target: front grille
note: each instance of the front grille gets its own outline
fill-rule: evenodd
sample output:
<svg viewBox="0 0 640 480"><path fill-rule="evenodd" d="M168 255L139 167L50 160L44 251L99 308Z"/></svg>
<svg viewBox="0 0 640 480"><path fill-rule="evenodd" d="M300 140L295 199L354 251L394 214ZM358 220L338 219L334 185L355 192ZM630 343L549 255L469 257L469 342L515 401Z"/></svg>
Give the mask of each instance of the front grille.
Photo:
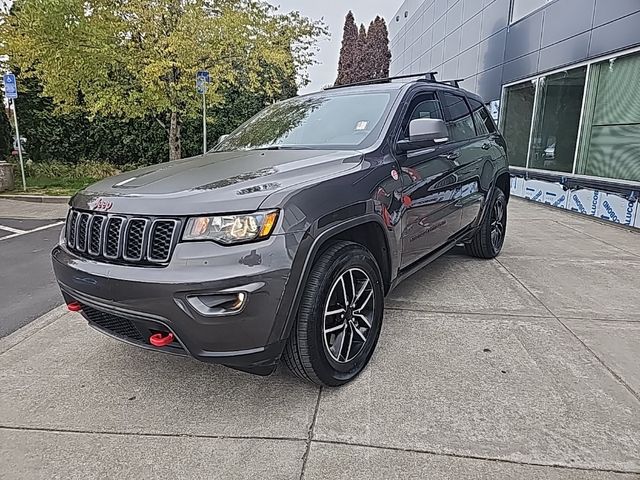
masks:
<svg viewBox="0 0 640 480"><path fill-rule="evenodd" d="M83 306L83 311L86 316L91 322L115 335L123 338L143 343L146 341L133 322L125 318L97 310L87 306Z"/></svg>
<svg viewBox="0 0 640 480"><path fill-rule="evenodd" d="M68 248L86 258L99 259L117 263L153 264L160 265L168 263L178 239L181 223L179 219L149 218L92 213L71 210L68 217L66 235Z"/></svg>
<svg viewBox="0 0 640 480"><path fill-rule="evenodd" d="M152 237L155 241L151 243L149 250L149 259L153 261L163 262L168 260L172 241L177 226L175 222L171 221L160 220L155 222L152 228Z"/></svg>

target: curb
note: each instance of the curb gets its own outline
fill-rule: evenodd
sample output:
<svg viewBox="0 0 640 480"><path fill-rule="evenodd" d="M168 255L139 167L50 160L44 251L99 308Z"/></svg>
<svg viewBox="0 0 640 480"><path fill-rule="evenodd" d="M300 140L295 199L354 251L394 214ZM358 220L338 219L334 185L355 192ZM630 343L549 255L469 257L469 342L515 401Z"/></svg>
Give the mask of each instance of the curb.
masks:
<svg viewBox="0 0 640 480"><path fill-rule="evenodd" d="M26 325L11 333L5 337L0 339L0 356L12 348L22 342L65 315L69 312L66 305L61 305L39 317Z"/></svg>
<svg viewBox="0 0 640 480"><path fill-rule="evenodd" d="M50 196L32 195L28 195L0 194L0 199L5 199L23 201L35 203L67 204L71 197L69 196Z"/></svg>

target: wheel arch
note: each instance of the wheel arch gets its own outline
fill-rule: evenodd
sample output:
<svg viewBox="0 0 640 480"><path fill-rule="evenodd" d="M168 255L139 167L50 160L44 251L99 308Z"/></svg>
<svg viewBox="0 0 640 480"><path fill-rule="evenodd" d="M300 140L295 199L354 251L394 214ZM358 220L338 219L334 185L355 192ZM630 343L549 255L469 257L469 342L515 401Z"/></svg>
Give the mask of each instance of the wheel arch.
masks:
<svg viewBox="0 0 640 480"><path fill-rule="evenodd" d="M510 193L510 173L507 171L503 171L497 176L495 186L502 190L506 198L507 202L509 201Z"/></svg>
<svg viewBox="0 0 640 480"><path fill-rule="evenodd" d="M284 324L279 336L281 340L288 338L295 321L300 302L300 293L306 282L315 261L326 248L336 241L352 241L363 245L372 252L379 266L383 279L383 287L385 295L389 290L393 280L393 263L392 256L396 253L392 249L387 233L380 217L372 212L359 217L349 219L325 229L318 235L306 237L312 242L309 247L297 253L304 255L303 265L295 286L290 286L295 293L289 307Z"/></svg>

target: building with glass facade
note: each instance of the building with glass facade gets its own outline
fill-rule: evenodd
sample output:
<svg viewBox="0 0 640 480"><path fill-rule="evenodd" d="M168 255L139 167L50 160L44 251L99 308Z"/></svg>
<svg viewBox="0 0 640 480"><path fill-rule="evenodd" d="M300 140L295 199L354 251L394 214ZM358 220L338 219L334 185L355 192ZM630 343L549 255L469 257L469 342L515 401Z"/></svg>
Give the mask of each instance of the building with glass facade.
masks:
<svg viewBox="0 0 640 480"><path fill-rule="evenodd" d="M508 143L512 175L512 194L632 226L640 227L640 9L640 0L405 0L390 23L392 75L437 71L440 79L464 79L461 86L481 95L491 106Z"/></svg>

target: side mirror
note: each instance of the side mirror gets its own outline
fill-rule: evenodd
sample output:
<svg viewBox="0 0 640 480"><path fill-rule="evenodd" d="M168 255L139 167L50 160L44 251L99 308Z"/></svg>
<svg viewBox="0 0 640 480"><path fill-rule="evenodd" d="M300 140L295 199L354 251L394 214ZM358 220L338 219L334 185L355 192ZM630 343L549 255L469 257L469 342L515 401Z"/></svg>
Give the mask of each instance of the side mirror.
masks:
<svg viewBox="0 0 640 480"><path fill-rule="evenodd" d="M224 141L229 135L227 134L223 135L221 135L218 140L218 144Z"/></svg>
<svg viewBox="0 0 640 480"><path fill-rule="evenodd" d="M409 125L409 139L401 140L398 143L398 147L401 152L405 152L422 148L429 148L440 144L445 143L449 140L447 128L445 123L442 119L423 118L412 120Z"/></svg>

